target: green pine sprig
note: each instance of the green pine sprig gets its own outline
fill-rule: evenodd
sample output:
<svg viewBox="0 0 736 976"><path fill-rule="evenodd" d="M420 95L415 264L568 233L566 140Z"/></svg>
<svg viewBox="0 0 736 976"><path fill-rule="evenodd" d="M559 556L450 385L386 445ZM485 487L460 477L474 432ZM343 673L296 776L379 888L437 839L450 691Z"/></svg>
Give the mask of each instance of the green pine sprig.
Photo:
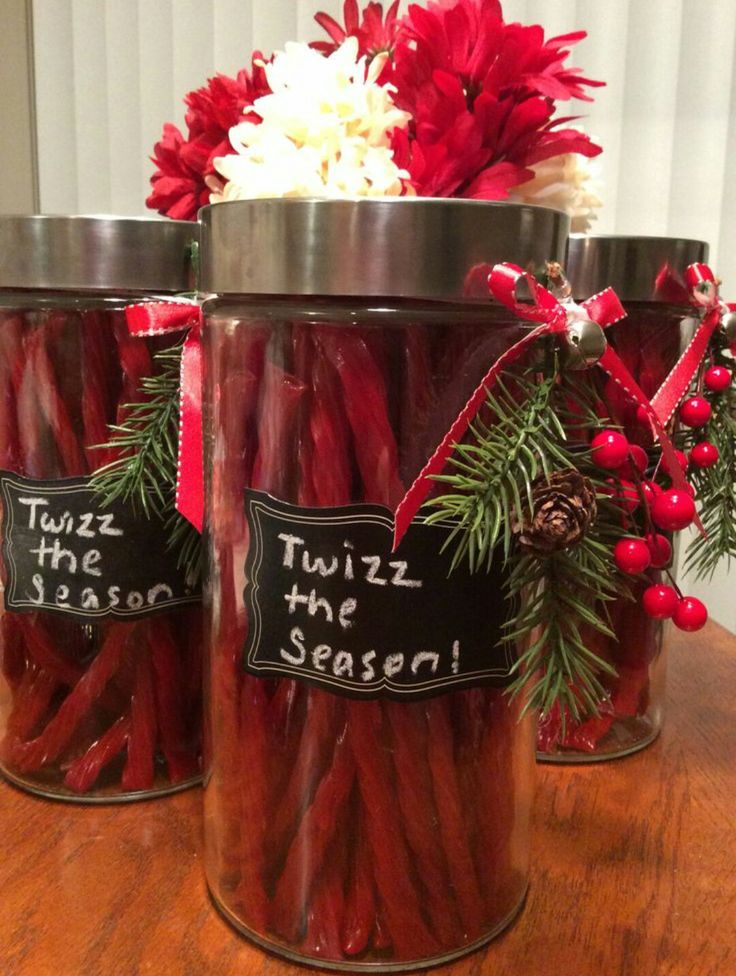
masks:
<svg viewBox="0 0 736 976"><path fill-rule="evenodd" d="M616 540L626 533L621 506L611 498L588 451L568 439L579 430L600 424L593 407L598 396L587 373L561 376L555 361L548 375L540 378L534 373L504 374L493 393L488 392L484 411L471 425L467 442L456 445L446 473L435 478L449 490L428 502L428 522L454 521L447 545L454 544L453 569L466 559L472 571L490 570L495 558L500 558L507 572L505 593L513 614L505 625L503 640L522 649L512 671L514 678L509 690L512 697L524 693L524 709L539 708L544 716L559 705L563 725L567 715L576 720L597 715L608 694L602 678L617 674L611 664L589 647L586 630L615 640L608 612L610 601L631 595L628 585L613 568L611 552ZM538 476L573 467L592 481L597 495L598 516L579 545L545 556L528 553L515 544L513 527L533 511L532 483Z"/></svg>
<svg viewBox="0 0 736 976"><path fill-rule="evenodd" d="M120 499L130 503L144 515L164 517L170 511L172 487L176 485L177 467L179 401L179 380L182 346L180 344L154 354L154 361L159 369L154 375L143 378L140 385L141 401L122 406L127 415L123 423L108 426L112 435L105 447L116 452L117 458L96 470L92 480L93 487L108 503Z"/></svg>
<svg viewBox="0 0 736 976"><path fill-rule="evenodd" d="M115 452L115 459L96 470L91 479L91 486L100 495L103 506L118 500L126 501L143 517L164 519L169 538L169 548L178 552L177 565L184 570L188 586L195 586L201 577L202 559L200 537L195 528L177 512L175 507L178 457L180 374L183 342L155 353L153 360L157 368L155 374L141 379L140 402L123 405L127 416L121 424L110 425L111 437L104 447Z"/></svg>
<svg viewBox="0 0 736 976"><path fill-rule="evenodd" d="M427 501L427 507L434 509L425 520L429 523L451 521L455 525L445 545L456 545L451 565L454 570L466 557L473 573L484 566L489 570L497 545L501 542L505 559L511 553L513 513L528 513L532 506L532 482L542 471L548 476L555 462L562 465L565 459L556 446L566 435L549 402L555 385L554 377L537 382L529 376L505 374L497 383L497 393L487 393L484 418L479 414L469 428L469 441L456 445L448 463L451 473L439 475L434 478L453 490Z"/></svg>
<svg viewBox="0 0 736 976"><path fill-rule="evenodd" d="M692 468L688 475L695 488L702 522L706 535L697 534L689 545L684 567L687 573L694 573L696 579L711 579L723 558L730 565L731 560L736 558L736 387L732 386L725 391L711 397L712 413L707 425L698 432L719 449L719 460L713 467L702 469ZM697 440L693 434L688 434L684 446L689 448Z"/></svg>
<svg viewBox="0 0 736 976"><path fill-rule="evenodd" d="M617 640L607 607L614 599L632 599L631 589L613 566L611 554L616 541L625 533L621 506L605 491L588 453L569 451L568 466L575 467L595 485L598 512L595 521L579 544L545 557L517 551L510 562L510 572L505 585L506 597L516 609L515 615L505 626L504 641L515 644L522 649L512 669L514 679L509 689L512 698L524 693L524 712L530 708L539 709L543 717L559 706L563 732L567 716L578 722L597 715L608 694L603 678L616 676L616 669L591 647L591 635L597 634L606 639Z"/></svg>
<svg viewBox="0 0 736 976"><path fill-rule="evenodd" d="M608 637L614 636L606 617L598 609L603 601L614 599L619 595L610 584L611 575L607 555L591 540L585 539L574 549L553 554L543 560L526 554L518 560L507 583L507 594L518 601L523 597L523 609L508 625L504 639L519 644L523 649L512 669L515 678L509 690L514 697L525 691L524 711L530 708L539 709L543 717L558 705L563 722L567 714L579 722L586 715L596 715L608 694L600 679L601 674L617 675L611 664L591 650L583 632L583 624Z"/></svg>

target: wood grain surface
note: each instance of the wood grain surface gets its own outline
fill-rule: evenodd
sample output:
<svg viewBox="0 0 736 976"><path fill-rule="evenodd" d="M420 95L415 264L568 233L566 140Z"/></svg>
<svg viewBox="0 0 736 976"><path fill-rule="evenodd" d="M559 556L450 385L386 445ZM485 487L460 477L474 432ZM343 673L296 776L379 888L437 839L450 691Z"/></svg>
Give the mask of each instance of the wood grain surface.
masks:
<svg viewBox="0 0 736 976"><path fill-rule="evenodd" d="M736 976L736 639L712 623L699 635L678 635L671 648L667 720L662 738L643 753L620 760L580 767L541 766L533 831L531 888L525 909L513 927L483 951L433 973L454 976ZM82 807L39 800L0 783L0 976L288 976L308 972L265 955L236 934L216 913L208 899L201 869L201 819L198 790L147 803L120 807Z"/></svg>

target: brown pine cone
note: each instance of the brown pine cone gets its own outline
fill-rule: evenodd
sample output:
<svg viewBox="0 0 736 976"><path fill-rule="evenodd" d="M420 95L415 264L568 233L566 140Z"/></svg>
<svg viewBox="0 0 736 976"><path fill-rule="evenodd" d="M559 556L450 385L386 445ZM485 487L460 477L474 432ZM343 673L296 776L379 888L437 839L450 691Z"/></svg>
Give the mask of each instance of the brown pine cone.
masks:
<svg viewBox="0 0 736 976"><path fill-rule="evenodd" d="M597 509L593 484L572 467L551 473L549 483L543 474L532 483L533 511L531 519L523 522L516 519L513 528L523 549L531 553L544 556L573 546L580 542L595 518Z"/></svg>

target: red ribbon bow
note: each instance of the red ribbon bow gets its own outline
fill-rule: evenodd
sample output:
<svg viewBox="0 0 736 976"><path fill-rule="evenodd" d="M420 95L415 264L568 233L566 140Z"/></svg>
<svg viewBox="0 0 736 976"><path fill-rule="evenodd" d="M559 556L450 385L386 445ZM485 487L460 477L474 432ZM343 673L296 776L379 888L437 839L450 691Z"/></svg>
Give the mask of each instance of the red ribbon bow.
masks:
<svg viewBox="0 0 736 976"><path fill-rule="evenodd" d="M701 263L693 263L685 270L685 279L689 292L690 303L702 311L702 319L686 349L651 401L661 423L665 425L669 422L683 397L687 392L706 352L711 338L719 324L722 314L733 309L719 298L717 279L709 266Z"/></svg>
<svg viewBox="0 0 736 976"><path fill-rule="evenodd" d="M443 470L456 444L460 442L503 370L518 360L524 351L541 336L566 333L570 314L575 315L574 307L564 305L532 276L514 264L505 263L496 265L489 276L488 285L494 297L513 311L516 316L539 324L500 356L492 365L443 439L398 506L395 515L394 550L398 547L413 518L425 500L433 485L433 477ZM609 345L598 363L648 415L655 436L660 440L663 455L675 486L685 490L686 483L672 444L650 402L619 357ZM589 318L604 328L624 318L626 313L614 291L608 288L579 305ZM532 299L532 304L518 302L517 289L521 282L526 284Z"/></svg>
<svg viewBox="0 0 736 976"><path fill-rule="evenodd" d="M180 386L179 440L176 497L176 509L201 532L203 524L203 465L201 311L198 303L188 300L142 303L126 307L126 321L131 334L139 337L162 335L188 330L182 352Z"/></svg>

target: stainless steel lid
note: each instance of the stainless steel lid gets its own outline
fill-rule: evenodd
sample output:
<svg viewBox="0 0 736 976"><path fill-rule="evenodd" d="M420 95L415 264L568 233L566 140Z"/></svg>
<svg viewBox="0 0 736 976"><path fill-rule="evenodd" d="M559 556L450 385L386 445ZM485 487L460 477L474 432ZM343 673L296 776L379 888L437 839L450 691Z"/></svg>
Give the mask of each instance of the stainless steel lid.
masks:
<svg viewBox="0 0 736 976"><path fill-rule="evenodd" d="M545 260L563 260L570 218L555 210L519 204L461 200L416 198L355 200L278 198L228 202L207 206L201 212L200 287L207 294L243 294L403 297L422 299L451 299L471 296L473 272L479 266L508 260L531 270L543 270Z"/></svg>
<svg viewBox="0 0 736 976"><path fill-rule="evenodd" d="M687 290L684 285L683 272L690 263L707 261L709 250L707 242L680 238L637 236L596 235L574 235L569 239L567 260L565 264L566 274L572 285L575 299L585 299L610 285L622 301L633 301L683 303L687 302Z"/></svg>
<svg viewBox="0 0 736 976"><path fill-rule="evenodd" d="M161 293L185 291L192 287L188 256L188 250L197 233L196 223L160 219L106 216L0 216L0 288L87 291L114 293Z"/></svg>

